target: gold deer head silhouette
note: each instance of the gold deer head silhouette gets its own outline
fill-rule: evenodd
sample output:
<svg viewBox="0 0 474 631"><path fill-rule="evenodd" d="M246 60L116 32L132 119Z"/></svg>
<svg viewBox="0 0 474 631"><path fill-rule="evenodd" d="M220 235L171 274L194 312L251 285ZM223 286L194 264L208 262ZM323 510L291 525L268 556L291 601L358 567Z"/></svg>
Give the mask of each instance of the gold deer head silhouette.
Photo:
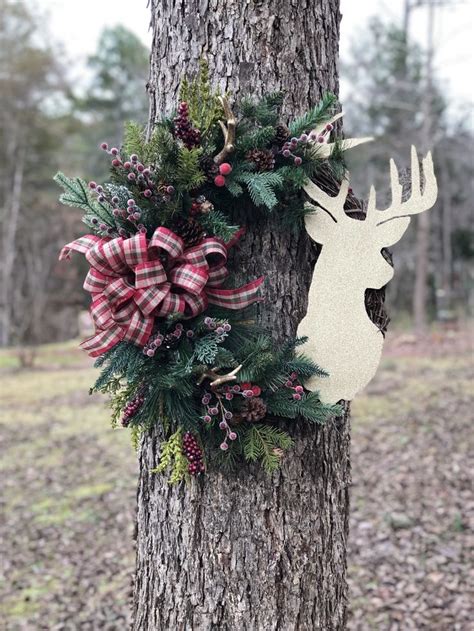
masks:
<svg viewBox="0 0 474 631"><path fill-rule="evenodd" d="M375 188L371 186L365 220L361 221L350 218L343 210L350 182L344 180L336 197L329 196L311 181L303 189L318 206L305 220L306 229L313 240L322 245L322 250L316 264L309 293L307 313L299 325L298 335L309 337L304 351L319 365L329 373L329 377L314 377L308 384L309 390L318 390L324 403L335 403L342 399L349 400L372 379L379 363L383 344L383 335L371 321L366 313L364 301L366 288L381 289L393 276L393 269L381 254L381 250L398 242L408 227L411 217L432 207L437 198L437 185L430 152L423 160L424 187L421 191L420 167L416 149L411 147L411 195L404 202L397 168L394 161L390 160L392 202L386 210L377 210Z"/></svg>

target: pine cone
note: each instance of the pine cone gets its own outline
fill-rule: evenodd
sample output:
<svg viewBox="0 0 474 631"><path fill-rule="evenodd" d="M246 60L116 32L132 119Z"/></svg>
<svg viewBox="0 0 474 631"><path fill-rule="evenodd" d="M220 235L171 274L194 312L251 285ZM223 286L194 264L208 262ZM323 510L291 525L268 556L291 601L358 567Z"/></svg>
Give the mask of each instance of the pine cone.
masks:
<svg viewBox="0 0 474 631"><path fill-rule="evenodd" d="M186 247L191 247L201 242L205 236L205 230L199 222L192 218L186 219L178 218L172 228L174 232L182 238Z"/></svg>
<svg viewBox="0 0 474 631"><path fill-rule="evenodd" d="M290 135L290 130L285 124L281 123L276 126L276 131L275 138L274 140L277 145L283 145L288 139Z"/></svg>
<svg viewBox="0 0 474 631"><path fill-rule="evenodd" d="M246 155L246 159L255 163L257 171L269 171L273 169L275 164L275 156L271 150L261 149L253 149L248 151Z"/></svg>
<svg viewBox="0 0 474 631"><path fill-rule="evenodd" d="M262 420L266 415L267 411L267 407L265 403L261 398L257 397L246 399L240 412L241 417L245 420L251 422L256 422Z"/></svg>
<svg viewBox="0 0 474 631"><path fill-rule="evenodd" d="M214 161L213 156L205 156L201 158L200 163L201 170L202 170L206 177L208 182L213 183L215 178L219 173L219 169L218 165Z"/></svg>

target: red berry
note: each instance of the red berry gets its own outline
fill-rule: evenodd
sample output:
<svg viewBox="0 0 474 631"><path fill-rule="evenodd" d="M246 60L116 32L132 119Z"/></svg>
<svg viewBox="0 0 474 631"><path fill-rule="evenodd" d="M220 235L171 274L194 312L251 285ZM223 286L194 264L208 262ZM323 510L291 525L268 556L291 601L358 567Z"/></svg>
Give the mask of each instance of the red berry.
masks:
<svg viewBox="0 0 474 631"><path fill-rule="evenodd" d="M214 183L217 187L221 187L225 186L226 180L224 176L222 175L217 175L214 179Z"/></svg>
<svg viewBox="0 0 474 631"><path fill-rule="evenodd" d="M255 396L259 396L261 393L261 388L258 386L253 386L252 389L253 393Z"/></svg>
<svg viewBox="0 0 474 631"><path fill-rule="evenodd" d="M112 160L112 165L115 167L117 167L121 165L121 163L119 159L115 158L116 159Z"/></svg>
<svg viewBox="0 0 474 631"><path fill-rule="evenodd" d="M229 175L232 171L232 166L228 163L222 163L219 167L219 173L224 176Z"/></svg>

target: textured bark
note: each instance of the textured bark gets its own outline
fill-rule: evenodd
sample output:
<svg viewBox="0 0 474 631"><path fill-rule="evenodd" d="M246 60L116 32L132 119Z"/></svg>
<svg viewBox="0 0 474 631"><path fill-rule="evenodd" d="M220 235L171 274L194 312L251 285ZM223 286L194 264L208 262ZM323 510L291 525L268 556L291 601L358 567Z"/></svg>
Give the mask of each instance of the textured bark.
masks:
<svg viewBox="0 0 474 631"><path fill-rule="evenodd" d="M322 428L294 425L295 447L286 457L281 470L270 477L253 467L230 475L212 471L186 488L170 488L164 479L148 473L159 461L159 432L154 429L141 445L137 517L137 568L134 595L134 630L235 630L326 631L344 629L347 592L345 576L349 481L350 477L348 408L345 415ZM208 59L211 73L223 90L231 90L233 97L282 89L286 93L285 114L292 117L315 103L326 89L337 92L337 59L340 14L338 0L275 0L256 2L237 0L151 0L153 40L150 80L150 126L161 112L174 108L181 73L194 71L202 54ZM259 307L259 321L269 328L277 341L293 335L307 307L307 295L317 252L306 233L289 235L267 217L258 215L247 226L248 232L235 259L246 279L265 273L266 277L266 302Z"/></svg>

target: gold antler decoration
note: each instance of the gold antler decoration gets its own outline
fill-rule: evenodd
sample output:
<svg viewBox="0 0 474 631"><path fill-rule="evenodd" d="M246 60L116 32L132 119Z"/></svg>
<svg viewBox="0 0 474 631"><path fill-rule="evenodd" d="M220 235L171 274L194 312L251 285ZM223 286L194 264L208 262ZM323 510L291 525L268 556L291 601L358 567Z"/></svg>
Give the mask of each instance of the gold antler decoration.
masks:
<svg viewBox="0 0 474 631"><path fill-rule="evenodd" d="M211 380L210 386L215 387L222 384L227 382L236 380L236 376L242 368L242 364L241 364L227 374L221 375L218 374L215 369L202 373L197 383L199 386L207 378Z"/></svg>
<svg viewBox="0 0 474 631"><path fill-rule="evenodd" d="M221 120L219 121L224 137L224 145L222 149L214 158L214 162L219 165L223 163L229 155L234 151L235 147L234 142L235 144L236 119L231 109L227 98L220 96L219 99L223 108L226 119L226 124Z"/></svg>

